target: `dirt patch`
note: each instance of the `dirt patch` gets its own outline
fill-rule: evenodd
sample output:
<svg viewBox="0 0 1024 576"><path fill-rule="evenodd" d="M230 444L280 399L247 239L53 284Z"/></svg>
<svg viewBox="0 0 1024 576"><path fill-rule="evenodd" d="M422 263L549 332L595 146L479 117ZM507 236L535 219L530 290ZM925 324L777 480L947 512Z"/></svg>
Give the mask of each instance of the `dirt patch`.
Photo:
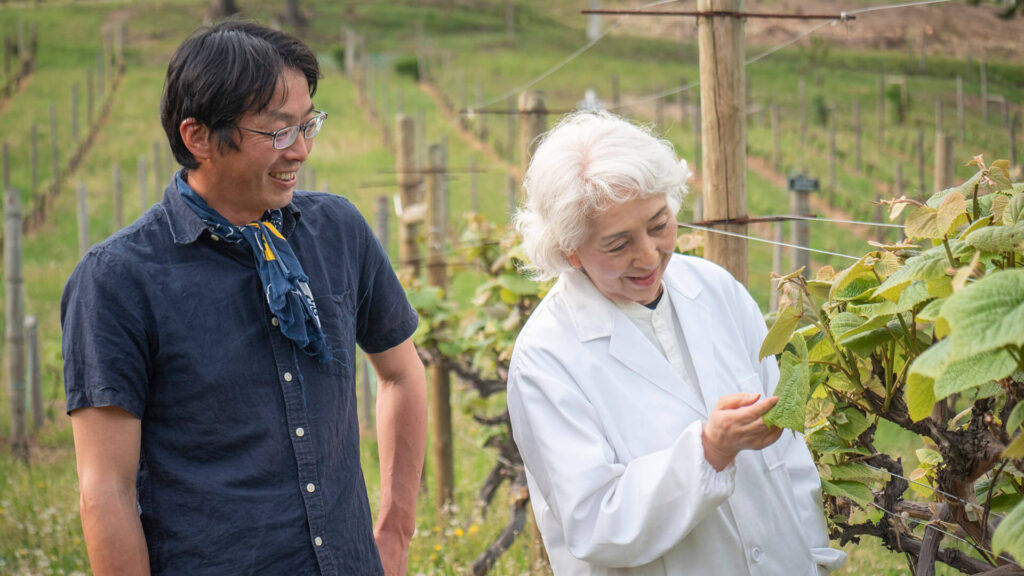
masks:
<svg viewBox="0 0 1024 576"><path fill-rule="evenodd" d="M975 6L951 1L942 3L859 13L849 22L826 26L799 42L799 46L810 46L812 41L851 50L902 50L919 57L923 40L926 56L940 55L964 59L1012 60L1024 57L1024 44L1019 41L1024 32L1024 17L1019 16L1005 21L997 16L1004 8L990 4ZM764 0L756 2L745 2L746 11L762 13L838 15L842 11L852 12L883 6L882 2L832 2L820 0ZM791 20L752 18L745 21L747 48L775 46L796 38L822 22L817 20ZM697 41L696 19L691 17L628 17L616 33L650 35L689 42ZM650 2L645 0L613 1L605 0L601 8L612 9L638 8ZM664 10L696 10L695 2L676 2L657 7ZM614 22L615 16L604 16L604 26Z"/></svg>

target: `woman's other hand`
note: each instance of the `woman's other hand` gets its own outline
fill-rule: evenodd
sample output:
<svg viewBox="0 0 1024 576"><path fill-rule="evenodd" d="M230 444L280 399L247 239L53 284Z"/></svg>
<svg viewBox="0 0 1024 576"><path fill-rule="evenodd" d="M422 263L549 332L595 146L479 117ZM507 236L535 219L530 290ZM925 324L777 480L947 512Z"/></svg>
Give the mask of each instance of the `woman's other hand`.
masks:
<svg viewBox="0 0 1024 576"><path fill-rule="evenodd" d="M761 417L779 402L777 397L771 397L759 402L761 395L753 393L735 393L722 396L718 401L702 431L702 442L705 458L718 472L729 465L740 451L745 449L760 450L774 443L781 435L783 429L766 426Z"/></svg>

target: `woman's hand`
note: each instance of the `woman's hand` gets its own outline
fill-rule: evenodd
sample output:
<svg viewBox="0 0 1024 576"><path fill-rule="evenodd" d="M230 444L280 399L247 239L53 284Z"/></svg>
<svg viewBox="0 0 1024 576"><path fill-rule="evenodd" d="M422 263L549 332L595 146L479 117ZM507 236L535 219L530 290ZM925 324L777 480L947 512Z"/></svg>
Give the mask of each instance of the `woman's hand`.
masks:
<svg viewBox="0 0 1024 576"><path fill-rule="evenodd" d="M702 431L702 441L705 459L719 472L729 465L740 451L745 449L760 450L774 443L781 435L783 429L766 426L761 417L779 402L777 397L770 397L759 403L760 394L750 393L735 393L720 397Z"/></svg>

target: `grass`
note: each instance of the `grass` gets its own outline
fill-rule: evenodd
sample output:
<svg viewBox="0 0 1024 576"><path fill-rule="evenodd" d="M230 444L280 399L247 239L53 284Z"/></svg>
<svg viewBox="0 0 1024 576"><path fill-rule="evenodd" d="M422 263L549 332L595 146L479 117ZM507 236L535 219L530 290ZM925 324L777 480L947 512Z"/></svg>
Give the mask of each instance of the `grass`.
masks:
<svg viewBox="0 0 1024 576"><path fill-rule="evenodd" d="M103 51L103 36L124 21L126 72L95 145L55 199L46 224L24 242L26 310L39 318L47 409L54 420L33 437L33 465L28 469L10 461L5 440L0 439L0 574L68 574L89 572L78 519L77 486L68 420L63 411L58 305L63 284L78 258L74 191L80 182L88 189L90 242L100 242L113 231L111 174L115 163L121 167L126 222L158 199L171 170L157 108L166 62L173 47L202 20L207 2L149 0L142 2L0 4L0 35L15 36L19 21L35 24L40 35L37 69L14 98L0 104L0 141L9 143L12 186L21 191L23 204L32 201L30 127L37 125L39 159L37 185L45 188L51 180L49 106L56 104L59 156L64 163L77 145L70 136L72 85L80 89L78 120L83 135L87 126L86 81ZM568 27L550 15L552 8L537 0L518 3L515 39L506 38L500 1L472 10L457 5L449 14L436 7L410 3L358 4L354 17L345 14L345 4L319 0L302 2L315 16L303 36L319 52L325 73L315 103L331 114L308 164L313 186L349 196L371 221L378 195L395 195L394 156L380 136L379 122L357 107L354 86L341 76L335 57L342 22L366 36L368 50L380 66L371 95L380 116L391 119L396 111L423 118L426 143L447 143L453 230L470 207L471 176L462 169L476 164L480 210L498 223L507 220L506 174L503 167L466 144L430 97L409 79L394 72L393 62L425 45L436 85L456 107L475 100L478 83L484 100L498 100L491 107L505 107L504 93L553 66L584 43L582 26ZM990 159L1006 155L1006 131L994 120L984 124L977 103L978 71L962 62L931 57L927 75L917 74L918 58L903 54L825 50L812 46L785 50L748 68L751 102L781 106L783 172L800 168L827 181L827 131L815 122L809 106L807 145L799 144L797 79L806 78L807 102L834 103L839 113L837 206L858 219L873 219L875 192L890 187L896 163L902 163L908 193L916 193L916 131L925 129L925 191L930 189L934 100L945 101L945 130L955 131L955 75L962 75L968 100L966 142L957 145L957 162L982 151ZM482 407L473 394L455 387L456 506L450 519L437 516L430 456L410 558L410 574L461 574L503 528L508 519L507 492L499 492L485 519L475 507L475 495L495 458L482 444L488 432L468 416ZM589 87L609 101L612 75L617 76L624 102L698 77L695 46L653 39L613 36L537 85L551 110L569 110ZM898 127L887 114L883 145L876 146L875 89L881 73L906 72L912 100L907 121ZM861 545L847 545L850 559L842 574L904 574L905 561L868 538ZM788 213L788 193L754 171L748 171L747 190L750 214ZM989 63L989 90L1017 103L1024 93L1024 68L1018 63ZM693 124L676 116L680 95L666 102L666 122L657 128L686 158L695 158ZM822 223L811 224L811 246L857 256L867 250L863 240ZM768 301L771 246L750 242L750 289L764 309ZM748 122L748 155L770 160L773 139L766 115L753 115ZM526 539L520 538L491 573L520 574L529 561ZM918 440L889 430L879 432L879 445L906 456L905 470L913 469L912 449ZM373 507L379 498L376 447L372 438L364 438L362 455ZM855 169L850 115L855 101L861 110L864 170ZM487 117L488 144L507 152L507 117ZM278 1L247 2L248 16L268 22L282 12ZM471 294L476 279L466 274L452 280L455 294ZM148 164L146 203L141 202L138 189L140 157ZM654 121L653 104L626 111L642 122ZM842 259L814 255L814 265L846 266ZM397 226L391 225L388 245L397 264ZM501 411L501 397L485 402L488 413ZM9 410L0 411L0 430L9 430ZM164 163L163 174L153 175L154 154ZM515 166L520 162L516 151L502 154ZM751 227L752 234L768 238L768 229ZM694 103L700 95L695 89L685 96ZM0 405L8 406L4 385ZM958 179L970 174L961 166Z"/></svg>

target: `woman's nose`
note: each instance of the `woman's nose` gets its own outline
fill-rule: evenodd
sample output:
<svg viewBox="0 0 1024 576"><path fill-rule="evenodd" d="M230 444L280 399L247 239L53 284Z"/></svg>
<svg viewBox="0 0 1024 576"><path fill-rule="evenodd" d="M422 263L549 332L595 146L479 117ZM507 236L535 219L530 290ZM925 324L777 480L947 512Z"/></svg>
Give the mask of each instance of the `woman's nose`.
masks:
<svg viewBox="0 0 1024 576"><path fill-rule="evenodd" d="M657 243L650 237L646 236L637 243L637 252L634 258L633 265L638 268L645 269L649 269L655 267L659 260Z"/></svg>

